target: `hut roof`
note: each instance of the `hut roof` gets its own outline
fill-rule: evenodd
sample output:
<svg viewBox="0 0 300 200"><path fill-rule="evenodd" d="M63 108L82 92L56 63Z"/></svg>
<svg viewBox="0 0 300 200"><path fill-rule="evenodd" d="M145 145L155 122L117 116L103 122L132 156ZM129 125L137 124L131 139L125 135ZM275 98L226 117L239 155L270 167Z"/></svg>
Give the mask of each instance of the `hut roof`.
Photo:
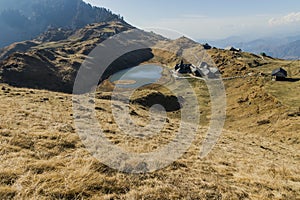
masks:
<svg viewBox="0 0 300 200"><path fill-rule="evenodd" d="M279 68L272 71L272 76L283 77L287 77L288 73L287 75L287 71L282 68Z"/></svg>

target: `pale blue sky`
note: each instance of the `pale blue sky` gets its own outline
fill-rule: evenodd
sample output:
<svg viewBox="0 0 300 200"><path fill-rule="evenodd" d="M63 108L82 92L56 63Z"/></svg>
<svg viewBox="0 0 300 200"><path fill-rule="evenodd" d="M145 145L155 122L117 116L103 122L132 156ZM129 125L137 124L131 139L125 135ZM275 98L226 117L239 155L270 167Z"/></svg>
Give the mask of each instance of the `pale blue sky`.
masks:
<svg viewBox="0 0 300 200"><path fill-rule="evenodd" d="M134 25L140 28L146 29L153 26L155 30L168 29L175 30L194 39L216 39L225 38L231 36L242 36L245 38L255 38L273 35L274 37L300 34L300 0L253 0L249 1L243 0L84 0L87 2L97 6L105 7L120 15L124 16L125 20Z"/></svg>

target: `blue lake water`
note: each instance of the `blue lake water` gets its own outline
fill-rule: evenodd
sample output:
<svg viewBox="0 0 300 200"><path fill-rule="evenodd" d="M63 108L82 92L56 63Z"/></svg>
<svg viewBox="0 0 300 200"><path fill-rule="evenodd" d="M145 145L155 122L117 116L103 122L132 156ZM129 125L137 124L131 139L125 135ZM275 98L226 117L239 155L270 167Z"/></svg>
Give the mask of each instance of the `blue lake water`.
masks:
<svg viewBox="0 0 300 200"><path fill-rule="evenodd" d="M138 88L142 86L151 84L156 82L161 78L163 70L163 67L158 65L148 64L150 65L144 65L138 66L120 71L112 75L109 79L112 82L116 82L116 86L122 88Z"/></svg>

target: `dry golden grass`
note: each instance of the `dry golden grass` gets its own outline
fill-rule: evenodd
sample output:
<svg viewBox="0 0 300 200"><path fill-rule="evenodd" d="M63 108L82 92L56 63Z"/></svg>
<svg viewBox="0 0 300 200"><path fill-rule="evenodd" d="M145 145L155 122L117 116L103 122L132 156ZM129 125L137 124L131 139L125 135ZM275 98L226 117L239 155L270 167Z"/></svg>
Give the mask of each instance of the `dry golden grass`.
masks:
<svg viewBox="0 0 300 200"><path fill-rule="evenodd" d="M269 77L254 76L245 78L225 81L227 97L227 115L225 127L221 137L212 152L204 159L198 158L202 142L205 136L210 118L210 103L207 88L203 82L194 80L190 81L198 97L201 115L200 127L197 131L197 136L190 148L180 159L163 169L148 174L126 174L110 168L91 156L82 143L76 132L73 120L72 95L47 91L12 87L5 85L0 85L0 199L217 199L300 199L300 143L299 139L300 117L297 113L299 106L299 82L290 83L272 82ZM159 135L143 140L122 135L112 116L110 96L113 85L105 80L95 99L97 117L106 135L114 144L134 152L148 152L160 148L172 138L179 125L179 111L168 114L168 120ZM253 55L244 53L242 57L229 52L210 50L213 57L224 62L222 57L236 58L234 66L230 67L230 63L224 64L225 75L270 73L273 68L289 64L288 62L256 57L261 66L252 68L247 65L246 70L241 72L236 67L243 68L245 63L253 63ZM131 115L135 122L141 126L146 126L149 119L148 109L138 104L130 104ZM136 92L132 98L141 98L156 90L165 93L169 92L164 88L152 86ZM297 61L287 67L294 77L299 77L299 67ZM177 62L176 58L171 58L170 62ZM164 82L170 82L165 76ZM122 102L115 102L117 107Z"/></svg>
<svg viewBox="0 0 300 200"><path fill-rule="evenodd" d="M73 122L72 109L72 96L60 93L36 90L12 88L6 85L1 86L0 133L0 193L1 199L296 199L300 197L299 138L299 117L283 116L289 107L279 104L280 100L269 94L265 87L259 85L265 81L263 78L249 78L238 81L227 81L228 105L228 116L225 129L218 143L208 157L202 159L198 158L201 143L206 132L205 125L197 131L197 138L189 149L181 158L165 168L149 174L125 174L109 168L91 156L84 147L76 133ZM109 139L119 145L127 144L132 151L150 151L166 143L178 125L178 120L175 115L169 117L169 121L160 136L139 144L137 139L123 138L118 135L118 130L110 112L110 101L106 98L109 92L100 92L96 101L98 117ZM135 111L134 118L138 123L146 123L148 114L146 110L137 105L131 105L131 109ZM200 102L208 104L205 91L205 87L199 82L193 82L197 86ZM266 119L271 121L259 126L257 121ZM209 113L207 106L203 106L204 113Z"/></svg>

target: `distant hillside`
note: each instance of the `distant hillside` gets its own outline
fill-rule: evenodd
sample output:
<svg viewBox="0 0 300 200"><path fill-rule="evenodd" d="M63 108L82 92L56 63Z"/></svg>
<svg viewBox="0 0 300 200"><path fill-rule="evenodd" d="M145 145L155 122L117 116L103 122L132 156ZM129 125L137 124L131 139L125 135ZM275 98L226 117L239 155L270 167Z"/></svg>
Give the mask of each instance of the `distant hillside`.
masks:
<svg viewBox="0 0 300 200"><path fill-rule="evenodd" d="M72 92L72 89L77 71L88 54L100 43L112 36L121 32L135 28L125 23L118 21L113 21L111 22L107 22L90 24L82 28L70 33L66 31L58 29L58 31L52 30L40 35L36 40L14 43L4 48L0 52L0 82L5 82L17 86L33 88L42 88L50 90L66 92ZM56 38L57 35L62 35L60 40Z"/></svg>
<svg viewBox="0 0 300 200"><path fill-rule="evenodd" d="M100 43L112 36L122 32L134 29L134 27L124 22L116 21L90 24L82 28L75 31L70 31L67 29L52 29L44 33L34 40L15 43L3 48L0 52L0 83L6 83L13 86L42 89L61 92L72 93L75 78L81 65L91 51ZM180 62L180 46L189 47L189 51L197 52L202 51L203 47L198 43L184 37L172 41L155 34L155 33L145 33L142 39L149 39L157 44L154 48L136 51L132 54L127 54L113 62L107 69L102 77L96 77L103 81L114 73L122 69L138 65L151 59L151 63L161 63L166 66L173 67L175 64ZM274 63L277 59L265 58L263 59L259 56L243 52L238 52L216 49L212 49L207 51L219 69L223 77L244 76L254 71L254 69L271 63L272 67L269 72L276 66L283 66L280 64ZM178 52L166 52L158 49L171 49Z"/></svg>
<svg viewBox="0 0 300 200"><path fill-rule="evenodd" d="M289 59L295 59L295 60L300 58L300 40L299 40L286 44L282 45L277 48L274 48L272 52L273 52L274 57Z"/></svg>
<svg viewBox="0 0 300 200"><path fill-rule="evenodd" d="M240 48L244 51L251 52L257 54L264 52L268 55L276 58L287 59L292 59L290 60L299 59L300 57L299 45L300 43L300 35L297 35L292 37L278 38L269 38L271 37L264 38L260 38L255 40L249 41L244 40L240 37L230 37L225 39L213 41L209 41L209 43L215 46L220 48L224 48L228 46L234 46L238 48Z"/></svg>
<svg viewBox="0 0 300 200"><path fill-rule="evenodd" d="M61 28L76 29L84 27L88 24L112 21L123 21L122 17L114 14L107 9L103 8L94 7L80 0L21 0L23 1L15 0L0 0L0 25L1 29L0 48L15 42L33 39L50 28Z"/></svg>

